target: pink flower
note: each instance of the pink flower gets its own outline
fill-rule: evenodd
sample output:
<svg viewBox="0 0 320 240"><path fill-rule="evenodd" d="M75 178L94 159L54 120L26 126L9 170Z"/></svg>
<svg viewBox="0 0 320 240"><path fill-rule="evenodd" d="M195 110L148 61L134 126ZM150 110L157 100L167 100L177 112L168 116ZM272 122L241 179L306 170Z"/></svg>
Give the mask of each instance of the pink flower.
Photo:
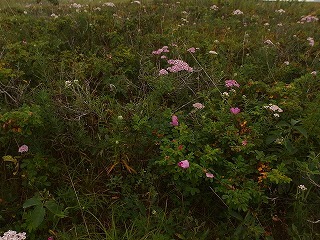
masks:
<svg viewBox="0 0 320 240"><path fill-rule="evenodd" d="M168 71L164 69L162 69L159 71L159 75L167 75L168 73Z"/></svg>
<svg viewBox="0 0 320 240"><path fill-rule="evenodd" d="M19 153L28 152L28 146L27 145L23 145L19 147L18 151Z"/></svg>
<svg viewBox="0 0 320 240"><path fill-rule="evenodd" d="M237 82L236 80L226 80L225 82L225 86L229 88L236 87L238 87L239 89L240 86Z"/></svg>
<svg viewBox="0 0 320 240"><path fill-rule="evenodd" d="M54 240L54 238L55 237L51 236L50 237L49 236L47 240Z"/></svg>
<svg viewBox="0 0 320 240"><path fill-rule="evenodd" d="M178 164L178 166L184 169L189 168L189 164L190 165L188 160L182 160L184 161L180 161Z"/></svg>
<svg viewBox="0 0 320 240"><path fill-rule="evenodd" d="M240 113L241 110L237 107L234 108L233 106L231 109L230 107L230 112L235 115L239 113Z"/></svg>
<svg viewBox="0 0 320 240"><path fill-rule="evenodd" d="M187 50L187 51L191 53L195 53L196 49L193 47L192 47Z"/></svg>
<svg viewBox="0 0 320 240"><path fill-rule="evenodd" d="M199 109L203 109L205 106L203 104L196 102L198 103L194 103L193 106L194 108Z"/></svg>
<svg viewBox="0 0 320 240"><path fill-rule="evenodd" d="M178 121L178 117L175 115L173 115L172 118L172 122L169 123L173 126L178 126L179 125Z"/></svg>
<svg viewBox="0 0 320 240"><path fill-rule="evenodd" d="M189 64L181 60L177 59L171 59L167 61L169 65L170 64L173 65L169 67L166 69L170 72L177 72L182 71L184 70L189 72L193 72L193 68L188 65Z"/></svg>
<svg viewBox="0 0 320 240"><path fill-rule="evenodd" d="M243 140L242 143L243 146L246 146L248 142L246 141L248 140Z"/></svg>
<svg viewBox="0 0 320 240"><path fill-rule="evenodd" d="M214 175L211 173L207 172L206 175L207 178L214 178Z"/></svg>

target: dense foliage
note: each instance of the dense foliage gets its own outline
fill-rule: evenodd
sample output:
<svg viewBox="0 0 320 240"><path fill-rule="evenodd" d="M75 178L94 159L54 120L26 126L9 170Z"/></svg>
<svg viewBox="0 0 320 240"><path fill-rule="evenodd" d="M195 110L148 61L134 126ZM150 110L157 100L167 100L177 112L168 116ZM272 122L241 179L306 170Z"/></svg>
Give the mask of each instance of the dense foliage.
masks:
<svg viewBox="0 0 320 240"><path fill-rule="evenodd" d="M0 9L0 153L0 237L9 230L26 233L27 239L214 239L317 239L320 234L320 188L320 94L319 5L293 2L229 1L154 1L143 4L137 1L122 4L104 3L88 5L76 3L53 5L32 5Z"/></svg>

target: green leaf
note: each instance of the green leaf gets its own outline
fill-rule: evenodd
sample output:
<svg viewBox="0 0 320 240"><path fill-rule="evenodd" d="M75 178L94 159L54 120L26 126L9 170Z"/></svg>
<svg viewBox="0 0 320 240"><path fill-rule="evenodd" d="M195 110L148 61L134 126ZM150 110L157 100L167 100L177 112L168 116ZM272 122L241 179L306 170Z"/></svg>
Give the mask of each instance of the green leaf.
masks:
<svg viewBox="0 0 320 240"><path fill-rule="evenodd" d="M231 210L230 209L229 214L240 221L243 221L243 217L238 213Z"/></svg>
<svg viewBox="0 0 320 240"><path fill-rule="evenodd" d="M14 162L12 163L17 164L17 159L12 157L11 155L7 155L2 157L3 161Z"/></svg>
<svg viewBox="0 0 320 240"><path fill-rule="evenodd" d="M297 120L291 119L290 124L293 126L300 122L302 120Z"/></svg>
<svg viewBox="0 0 320 240"><path fill-rule="evenodd" d="M24 202L23 207L23 208L27 208L33 206L42 206L42 202L41 199L42 201L41 197L36 197L35 195L35 197L28 199Z"/></svg>
<svg viewBox="0 0 320 240"><path fill-rule="evenodd" d="M43 222L45 214L45 210L43 206L37 205L32 211L28 213L26 220L26 224L27 224L29 230L36 230L40 225Z"/></svg>
<svg viewBox="0 0 320 240"><path fill-rule="evenodd" d="M308 134L306 130L301 126L295 126L292 128L298 131L298 132L302 134L305 138L308 138Z"/></svg>
<svg viewBox="0 0 320 240"><path fill-rule="evenodd" d="M66 217L65 213L62 211L60 206L53 200L49 200L45 202L44 207L45 207L56 216L60 218L62 218Z"/></svg>
<svg viewBox="0 0 320 240"><path fill-rule="evenodd" d="M267 145L268 145L275 141L278 137L277 135L271 135L267 136L265 141Z"/></svg>

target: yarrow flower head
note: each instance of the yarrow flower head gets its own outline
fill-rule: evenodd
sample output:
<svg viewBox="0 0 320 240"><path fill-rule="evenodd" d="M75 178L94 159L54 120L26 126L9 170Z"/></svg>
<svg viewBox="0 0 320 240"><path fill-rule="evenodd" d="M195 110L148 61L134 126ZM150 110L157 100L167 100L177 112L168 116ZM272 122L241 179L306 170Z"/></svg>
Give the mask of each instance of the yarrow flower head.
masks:
<svg viewBox="0 0 320 240"><path fill-rule="evenodd" d="M211 50L210 52L209 50L209 54L217 55L219 54L215 51Z"/></svg>
<svg viewBox="0 0 320 240"><path fill-rule="evenodd" d="M3 235L3 237L0 236L0 240L25 240L26 238L26 233L24 233L26 232L18 233L15 231L10 230L6 232Z"/></svg>
<svg viewBox="0 0 320 240"><path fill-rule="evenodd" d="M267 109L271 110L273 112L277 112L280 113L284 111L279 107L278 106L273 104L268 104L270 105L265 105L264 108Z"/></svg>
<svg viewBox="0 0 320 240"><path fill-rule="evenodd" d="M312 46L314 46L315 42L313 38L312 37L308 37L307 40L309 41L309 45Z"/></svg>
<svg viewBox="0 0 320 240"><path fill-rule="evenodd" d="M178 119L179 118L175 115L172 116L172 121L169 123L173 126L178 126L179 124Z"/></svg>
<svg viewBox="0 0 320 240"><path fill-rule="evenodd" d="M205 106L203 104L196 102L198 103L194 103L193 106L194 108L199 109L203 109Z"/></svg>
<svg viewBox="0 0 320 240"><path fill-rule="evenodd" d="M105 4L104 2L102 6L113 7L115 7L115 4L111 2L106 2Z"/></svg>
<svg viewBox="0 0 320 240"><path fill-rule="evenodd" d="M281 9L277 9L279 10L275 10L275 12L281 14L285 13L285 10Z"/></svg>
<svg viewBox="0 0 320 240"><path fill-rule="evenodd" d="M240 86L237 82L236 80L226 80L225 82L225 86L229 88L235 87L239 88Z"/></svg>
<svg viewBox="0 0 320 240"><path fill-rule="evenodd" d="M18 152L21 153L28 152L28 150L29 150L27 145L23 145L19 147Z"/></svg>
<svg viewBox="0 0 320 240"><path fill-rule="evenodd" d="M159 49L152 52L153 55L160 55L160 54L169 52L168 46L163 46L163 47Z"/></svg>
<svg viewBox="0 0 320 240"><path fill-rule="evenodd" d="M169 72L165 69L161 69L159 72L160 77L162 75L167 75L168 73Z"/></svg>
<svg viewBox="0 0 320 240"><path fill-rule="evenodd" d="M240 108L236 107L231 107L230 110L231 113L235 115L241 112Z"/></svg>
<svg viewBox="0 0 320 240"><path fill-rule="evenodd" d="M264 41L265 44L270 45L274 45L274 43L270 40L268 39Z"/></svg>
<svg viewBox="0 0 320 240"><path fill-rule="evenodd" d="M300 20L300 21L297 22L299 23L303 23L301 24L306 23L315 22L319 20L317 17L310 15L306 15L308 16L302 16Z"/></svg>
<svg viewBox="0 0 320 240"><path fill-rule="evenodd" d="M182 160L184 161L180 161L178 164L179 167L184 169L189 168L190 165L188 160Z"/></svg>
<svg viewBox="0 0 320 240"><path fill-rule="evenodd" d="M171 59L167 61L168 63L172 65L173 66L171 66L166 69L170 72L177 72L182 71L184 70L189 72L193 72L193 68L188 65L189 64L181 60L177 59L175 60Z"/></svg>
<svg viewBox="0 0 320 240"><path fill-rule="evenodd" d="M191 53L195 53L196 52L196 48L192 47L186 50Z"/></svg>
<svg viewBox="0 0 320 240"><path fill-rule="evenodd" d="M311 75L316 76L317 75L317 71L313 71L312 70Z"/></svg>
<svg viewBox="0 0 320 240"><path fill-rule="evenodd" d="M232 14L235 15L242 15L243 13L241 10L237 9L238 10L234 10Z"/></svg>
<svg viewBox="0 0 320 240"><path fill-rule="evenodd" d="M213 5L209 8L212 10L216 11L220 8L216 5Z"/></svg>
<svg viewBox="0 0 320 240"><path fill-rule="evenodd" d="M300 185L297 187L303 191L307 190L307 189L304 185Z"/></svg>

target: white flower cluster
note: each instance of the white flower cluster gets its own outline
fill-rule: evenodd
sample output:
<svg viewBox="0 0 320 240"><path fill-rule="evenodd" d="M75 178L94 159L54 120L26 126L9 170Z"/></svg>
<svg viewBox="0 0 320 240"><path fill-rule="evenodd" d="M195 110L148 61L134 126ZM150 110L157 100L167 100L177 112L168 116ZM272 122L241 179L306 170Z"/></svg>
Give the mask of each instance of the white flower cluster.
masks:
<svg viewBox="0 0 320 240"><path fill-rule="evenodd" d="M26 234L25 232L19 233L18 233L15 231L10 230L6 232L5 232L3 236L4 237L0 237L0 240L25 240L26 238Z"/></svg>
<svg viewBox="0 0 320 240"><path fill-rule="evenodd" d="M76 80L70 81L69 80L65 81L65 87L67 87L67 88L73 85L74 84L78 84L79 82L77 79Z"/></svg>
<svg viewBox="0 0 320 240"><path fill-rule="evenodd" d="M300 185L297 187L303 191L307 190L307 189L304 185Z"/></svg>
<svg viewBox="0 0 320 240"><path fill-rule="evenodd" d="M106 2L105 4L104 2L102 6L105 7L103 6L112 7L116 7L114 3L110 2Z"/></svg>
<svg viewBox="0 0 320 240"><path fill-rule="evenodd" d="M268 109L272 111L273 113L274 111L274 117L280 117L279 113L282 113L283 111L281 108L276 105L272 104L270 104L263 107L266 109Z"/></svg>

